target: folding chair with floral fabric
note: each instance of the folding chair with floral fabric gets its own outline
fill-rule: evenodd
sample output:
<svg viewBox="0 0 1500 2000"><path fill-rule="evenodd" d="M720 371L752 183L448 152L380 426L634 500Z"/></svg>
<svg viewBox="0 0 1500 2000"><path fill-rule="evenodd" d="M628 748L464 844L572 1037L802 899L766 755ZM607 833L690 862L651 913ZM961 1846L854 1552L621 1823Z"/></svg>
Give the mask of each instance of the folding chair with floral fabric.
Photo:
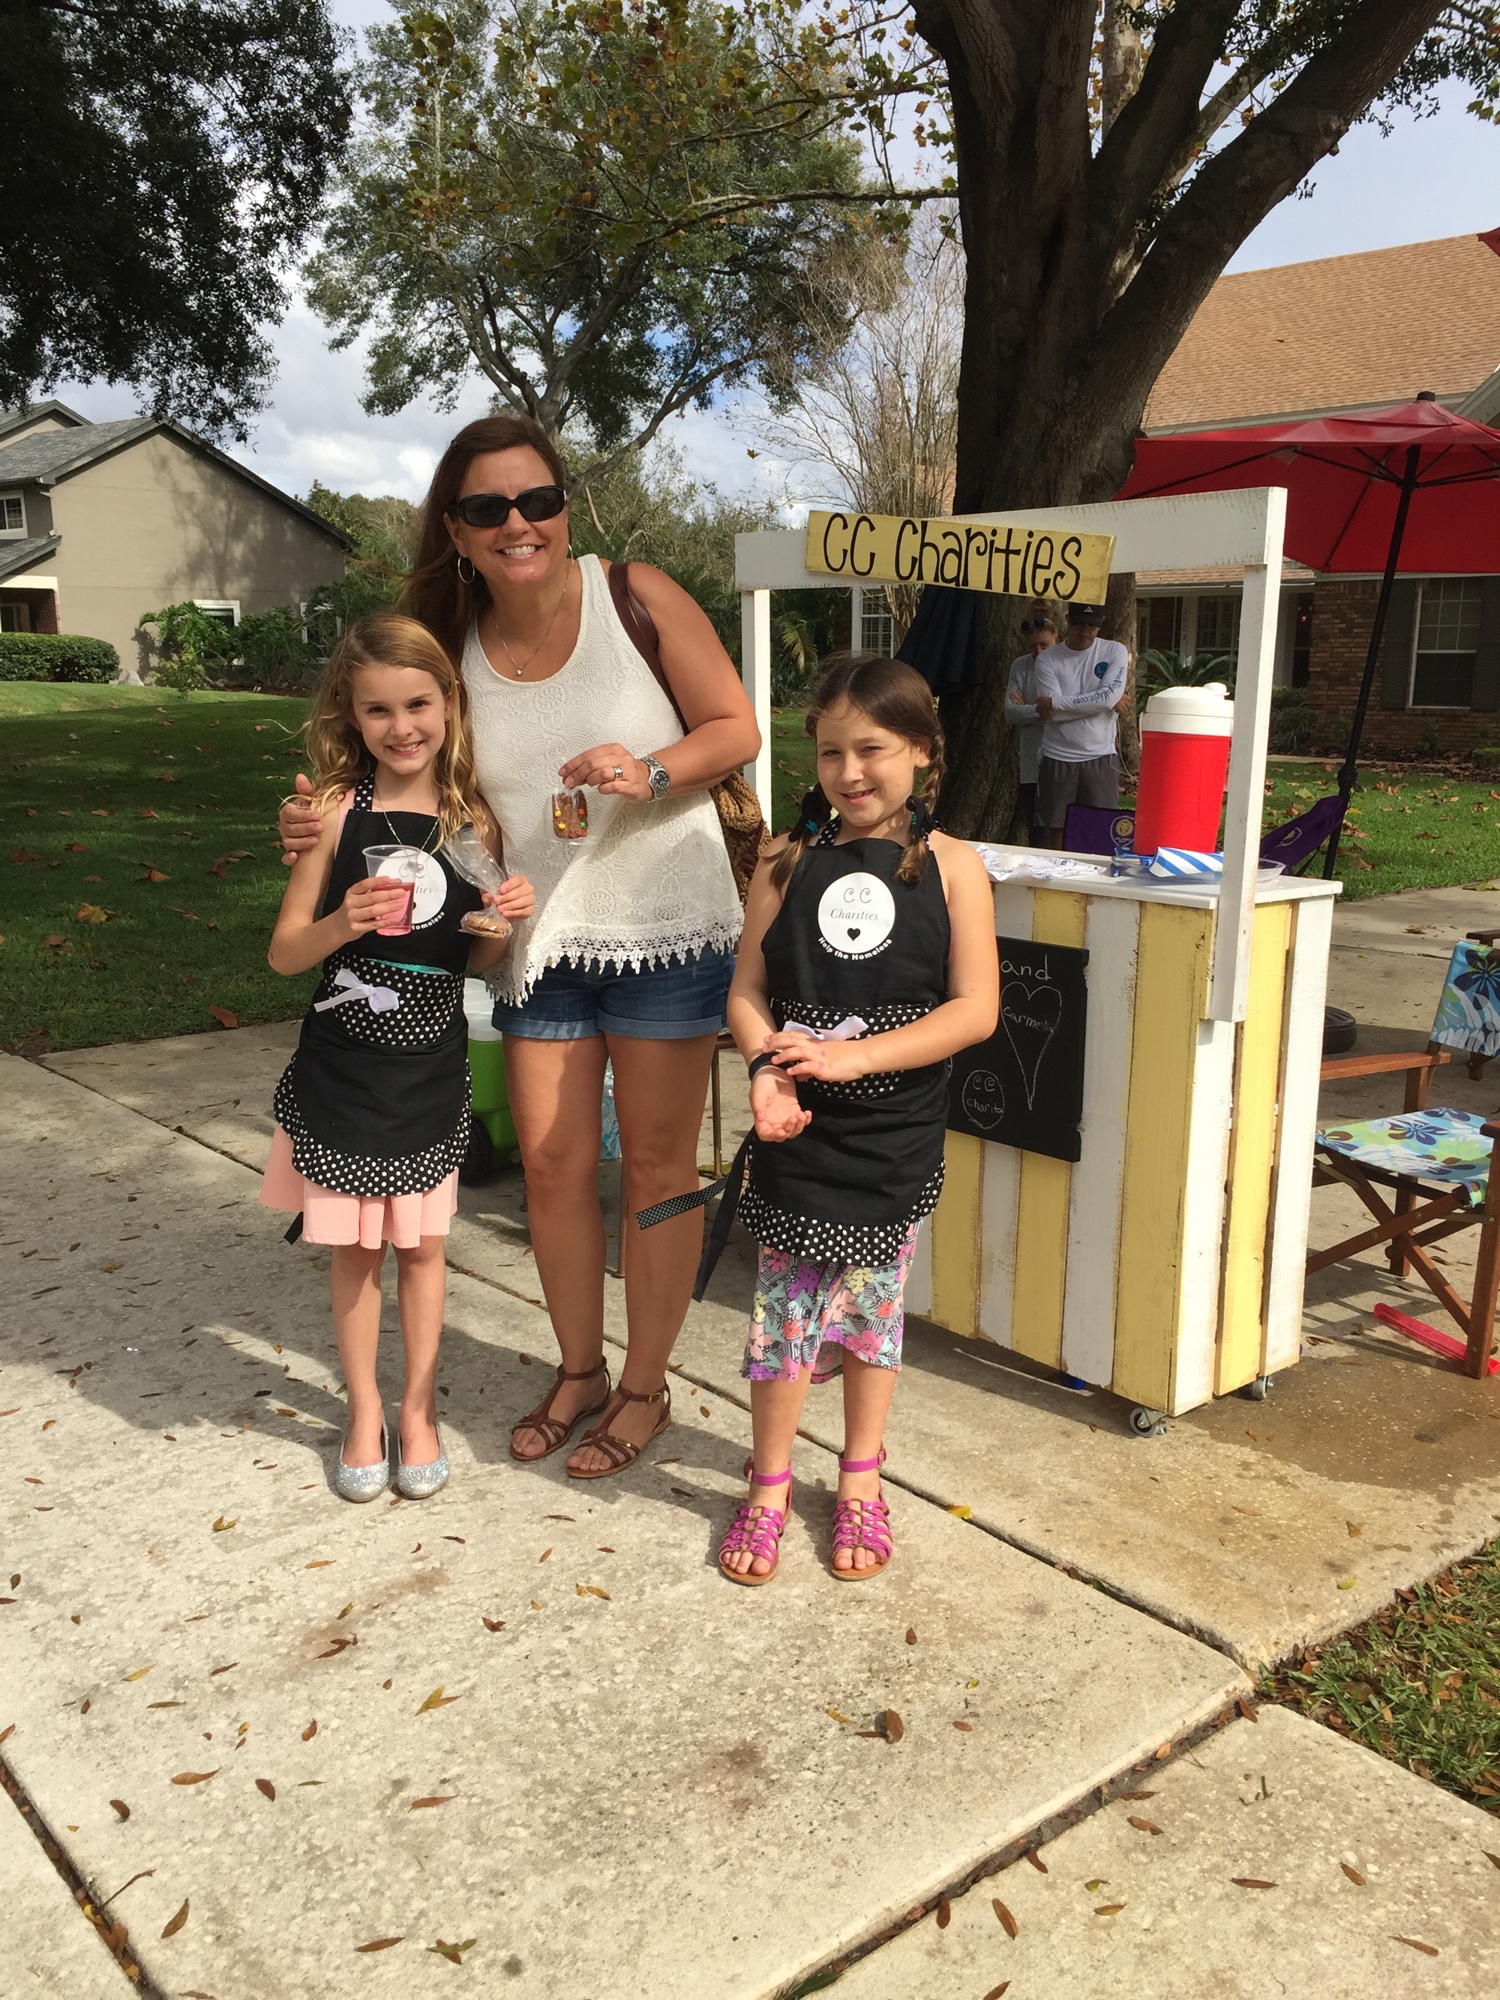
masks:
<svg viewBox="0 0 1500 2000"><path fill-rule="evenodd" d="M1341 1183L1353 1191L1369 1211L1376 1226L1307 1258L1309 1274L1383 1243L1392 1272L1400 1278L1412 1267L1466 1335L1465 1373L1483 1378L1493 1345L1497 1294L1500 1289L1500 1187L1491 1190L1490 1167L1500 1116L1486 1121L1480 1113L1428 1107L1432 1072L1462 1054L1472 1078L1480 1078L1487 1060L1500 1055L1500 951L1492 948L1499 933L1474 933L1455 947L1425 1054L1340 1057L1322 1063L1323 1081L1384 1073L1406 1073L1404 1104L1401 1114L1322 1126L1317 1133L1313 1186ZM1473 1226L1481 1231L1472 1296L1466 1302L1428 1254L1428 1246ZM1394 1190L1394 1201L1384 1200L1380 1190Z"/></svg>

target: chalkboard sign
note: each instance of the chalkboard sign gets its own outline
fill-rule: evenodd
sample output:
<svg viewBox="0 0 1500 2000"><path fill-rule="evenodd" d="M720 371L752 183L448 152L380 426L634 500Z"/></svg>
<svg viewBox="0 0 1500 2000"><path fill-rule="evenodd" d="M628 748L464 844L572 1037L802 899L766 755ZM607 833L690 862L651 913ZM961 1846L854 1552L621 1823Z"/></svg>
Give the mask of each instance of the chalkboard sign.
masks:
<svg viewBox="0 0 1500 2000"><path fill-rule="evenodd" d="M996 1033L952 1058L948 1129L1075 1163L1080 1158L1088 951L1001 936L997 940L1001 966L1001 1010Z"/></svg>

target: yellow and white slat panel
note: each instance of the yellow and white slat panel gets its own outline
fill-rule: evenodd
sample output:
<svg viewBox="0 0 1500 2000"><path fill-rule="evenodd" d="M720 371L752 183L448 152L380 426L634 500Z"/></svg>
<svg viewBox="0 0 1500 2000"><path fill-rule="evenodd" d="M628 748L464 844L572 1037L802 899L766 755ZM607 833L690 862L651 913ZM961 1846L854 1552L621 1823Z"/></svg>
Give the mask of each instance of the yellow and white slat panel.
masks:
<svg viewBox="0 0 1500 2000"><path fill-rule="evenodd" d="M1229 1173L1230 1200L1223 1263L1223 1286L1217 1368L1212 1390L1220 1396L1247 1383L1260 1373L1264 1338L1268 1231L1277 1140L1281 1048L1291 905L1279 902L1255 910L1246 1018L1239 1024Z"/></svg>
<svg viewBox="0 0 1500 2000"><path fill-rule="evenodd" d="M1310 1207L1308 1196L1312 1172L1333 904L1329 899L1301 901L1293 909L1285 1020L1278 1140L1272 1196L1264 1348L1260 1373L1269 1374L1294 1363L1300 1354L1304 1282Z"/></svg>

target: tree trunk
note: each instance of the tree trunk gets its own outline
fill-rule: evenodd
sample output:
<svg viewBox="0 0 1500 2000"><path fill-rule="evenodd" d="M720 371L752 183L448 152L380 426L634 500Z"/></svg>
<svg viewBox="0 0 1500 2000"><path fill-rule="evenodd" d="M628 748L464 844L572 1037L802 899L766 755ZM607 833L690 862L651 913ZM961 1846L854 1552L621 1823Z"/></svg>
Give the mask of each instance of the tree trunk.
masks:
<svg viewBox="0 0 1500 2000"><path fill-rule="evenodd" d="M1166 13L1132 92L1129 39L1111 41L1108 132L1094 151L1087 98L1097 12L1095 0L916 0L915 27L943 60L950 80L961 226L967 261L954 511L961 513L1110 499L1128 475L1145 403L1162 368L1241 241L1364 113L1441 11L1441 0L1360 0L1283 91L1164 204L1180 159L1192 156L1204 92L1239 8L1236 0L1199 0ZM999 757L1007 732L1000 716L1014 623L1004 614L987 622L991 670L959 741L952 744L945 822L956 835L994 834L1006 799ZM1111 598L1111 623L1134 651L1124 582Z"/></svg>

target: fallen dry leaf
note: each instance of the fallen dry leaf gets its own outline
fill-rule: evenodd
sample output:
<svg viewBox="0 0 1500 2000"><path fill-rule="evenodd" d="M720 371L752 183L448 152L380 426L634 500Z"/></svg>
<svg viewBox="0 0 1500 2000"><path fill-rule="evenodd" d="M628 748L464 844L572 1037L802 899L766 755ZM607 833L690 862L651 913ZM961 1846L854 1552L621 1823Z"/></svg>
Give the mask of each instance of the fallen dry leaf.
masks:
<svg viewBox="0 0 1500 2000"><path fill-rule="evenodd" d="M301 1733L301 1739L305 1742L311 1740L317 1733L319 1725L314 1718Z"/></svg>
<svg viewBox="0 0 1500 2000"><path fill-rule="evenodd" d="M1111 1916L1120 1912L1127 1906L1121 1902L1096 1907L1094 1914L1101 1916Z"/></svg>
<svg viewBox="0 0 1500 2000"><path fill-rule="evenodd" d="M611 1601L608 1592L597 1586L590 1585L586 1587L589 1594L606 1601Z"/></svg>
<svg viewBox="0 0 1500 2000"><path fill-rule="evenodd" d="M1346 1526L1347 1532L1350 1538L1360 1538L1362 1534L1362 1529L1357 1525L1351 1522L1346 1522Z"/></svg>
<svg viewBox="0 0 1500 2000"><path fill-rule="evenodd" d="M403 1941L403 1936L393 1936L375 1939L354 1948L357 1953L372 1953L389 1949Z"/></svg>
<svg viewBox="0 0 1500 2000"><path fill-rule="evenodd" d="M233 1010L213 1003L208 1009L211 1017L218 1022L221 1027L227 1030L237 1029L239 1024L237 1015Z"/></svg>
<svg viewBox="0 0 1500 2000"><path fill-rule="evenodd" d="M972 1520L972 1509L966 1505L955 1504L947 1506L946 1511L955 1517L967 1521Z"/></svg>
<svg viewBox="0 0 1500 2000"><path fill-rule="evenodd" d="M972 1733L973 1725L967 1721L955 1719L953 1724L954 1728L959 1731L965 1733Z"/></svg>
<svg viewBox="0 0 1500 2000"><path fill-rule="evenodd" d="M161 1936L164 1939L174 1936L183 1928L187 1921L189 1913L189 1901L185 1900L181 1907L162 1929Z"/></svg>
<svg viewBox="0 0 1500 2000"><path fill-rule="evenodd" d="M549 1546L541 1555L538 1559L539 1563L544 1563L549 1559L553 1549Z"/></svg>
<svg viewBox="0 0 1500 2000"><path fill-rule="evenodd" d="M1365 1886L1365 1878L1362 1873L1347 1863L1341 1862L1340 1866L1344 1874L1350 1882L1358 1886Z"/></svg>
<svg viewBox="0 0 1500 2000"><path fill-rule="evenodd" d="M1002 2000L1002 1996L1009 1990L1010 1980L1004 1980L988 1991L982 2000Z"/></svg>
<svg viewBox="0 0 1500 2000"><path fill-rule="evenodd" d="M337 1637L333 1639L328 1649L316 1656L319 1660L335 1657L358 1643L357 1636L351 1635L346 1637Z"/></svg>
<svg viewBox="0 0 1500 2000"><path fill-rule="evenodd" d="M992 1905L998 1920L1008 1936L1014 1940L1018 1934L1018 1925L1016 1919L1005 1904L999 1898L993 1898Z"/></svg>
<svg viewBox="0 0 1500 2000"><path fill-rule="evenodd" d="M449 1943L439 1938L428 1950L447 1959L454 1964L461 1964L463 1954L473 1948L478 1942L472 1938L458 1943Z"/></svg>
<svg viewBox="0 0 1500 2000"><path fill-rule="evenodd" d="M1352 1575L1338 1581L1337 1586L1340 1591L1351 1589L1355 1586L1357 1579Z"/></svg>
<svg viewBox="0 0 1500 2000"><path fill-rule="evenodd" d="M1084 1887L1088 1893L1095 1893L1107 1885L1107 1878L1094 1878L1086 1881Z"/></svg>
<svg viewBox="0 0 1500 2000"><path fill-rule="evenodd" d="M909 1645L914 1645L918 1643L918 1635L914 1627L908 1627L905 1636L905 1642Z"/></svg>
<svg viewBox="0 0 1500 2000"><path fill-rule="evenodd" d="M1158 1795L1154 1790L1129 1790L1119 1794L1121 1799L1134 1802L1148 1800Z"/></svg>
<svg viewBox="0 0 1500 2000"><path fill-rule="evenodd" d="M1231 1878L1233 1885L1243 1888L1261 1890L1272 1889L1278 1886L1275 1882L1258 1878Z"/></svg>
<svg viewBox="0 0 1500 2000"><path fill-rule="evenodd" d="M898 1743L904 1738L905 1726L898 1712L893 1709L887 1709L877 1718L886 1740L892 1743Z"/></svg>
<svg viewBox="0 0 1500 2000"><path fill-rule="evenodd" d="M276 1790L272 1781L264 1778L255 1779L256 1788L269 1800L274 1801L276 1797Z"/></svg>
<svg viewBox="0 0 1500 2000"><path fill-rule="evenodd" d="M945 1930L951 1922L951 1905L948 1897L944 1894L939 1900L937 1907L936 1919L937 1927Z"/></svg>
<svg viewBox="0 0 1500 2000"><path fill-rule="evenodd" d="M1258 1713L1250 1698L1242 1695L1237 1699L1236 1706L1239 1713L1246 1720L1252 1722L1258 1722Z"/></svg>
<svg viewBox="0 0 1500 2000"><path fill-rule="evenodd" d="M1393 1934L1394 1940L1410 1947L1429 1956L1439 1956L1439 1948L1415 1938Z"/></svg>
<svg viewBox="0 0 1500 2000"><path fill-rule="evenodd" d="M173 1776L171 1783L178 1786L192 1786L206 1781L216 1774L220 1766L208 1772L183 1772Z"/></svg>
<svg viewBox="0 0 1500 2000"><path fill-rule="evenodd" d="M225 1532L237 1525L237 1517L227 1519L221 1514L212 1524L214 1532Z"/></svg>
<svg viewBox="0 0 1500 2000"><path fill-rule="evenodd" d="M240 1663L236 1661L216 1667L210 1671L210 1678L231 1670Z"/></svg>
<svg viewBox="0 0 1500 2000"><path fill-rule="evenodd" d="M494 1632L503 1628L505 1620L494 1619L481 1614L483 1623L487 1630Z"/></svg>
<svg viewBox="0 0 1500 2000"><path fill-rule="evenodd" d="M75 915L75 922L91 925L102 925L110 920L111 913L101 906L85 902L80 905Z"/></svg>
<svg viewBox="0 0 1500 2000"><path fill-rule="evenodd" d="M408 1810L412 1811L427 1808L433 1808L452 1801L457 1795L433 1795L414 1800Z"/></svg>
<svg viewBox="0 0 1500 2000"><path fill-rule="evenodd" d="M839 1723L847 1725L852 1723L853 1720L834 1708L830 1707L825 1710L826 1714Z"/></svg>
<svg viewBox="0 0 1500 2000"><path fill-rule="evenodd" d="M140 1680L152 1670L153 1665L149 1664L123 1677L126 1683L134 1682Z"/></svg>
<svg viewBox="0 0 1500 2000"><path fill-rule="evenodd" d="M111 1799L109 1803L121 1821L128 1820L131 1814L131 1808L121 1799Z"/></svg>
<svg viewBox="0 0 1500 2000"><path fill-rule="evenodd" d="M1156 1760L1163 1761L1169 1758L1172 1752L1172 1743L1168 1741L1159 1746L1155 1754Z"/></svg>
<svg viewBox="0 0 1500 2000"><path fill-rule="evenodd" d="M321 1559L307 1562L304 1566L308 1570L318 1569L332 1565L333 1559Z"/></svg>
<svg viewBox="0 0 1500 2000"><path fill-rule="evenodd" d="M1044 1874L1049 1872L1047 1865L1036 1850L1025 1850L1025 1858L1035 1870Z"/></svg>
<svg viewBox="0 0 1500 2000"><path fill-rule="evenodd" d="M1141 1816L1131 1815L1126 1822L1135 1829L1151 1835L1158 1835L1162 1834L1162 1829L1153 1822Z"/></svg>
<svg viewBox="0 0 1500 2000"><path fill-rule="evenodd" d="M144 866L142 872L138 878L141 883L149 883L154 884L164 882L170 879L169 875L153 867Z"/></svg>
<svg viewBox="0 0 1500 2000"><path fill-rule="evenodd" d="M419 1714L439 1709L456 1701L459 1697L449 1697L444 1694L443 1687L440 1685L432 1691L415 1712Z"/></svg>

